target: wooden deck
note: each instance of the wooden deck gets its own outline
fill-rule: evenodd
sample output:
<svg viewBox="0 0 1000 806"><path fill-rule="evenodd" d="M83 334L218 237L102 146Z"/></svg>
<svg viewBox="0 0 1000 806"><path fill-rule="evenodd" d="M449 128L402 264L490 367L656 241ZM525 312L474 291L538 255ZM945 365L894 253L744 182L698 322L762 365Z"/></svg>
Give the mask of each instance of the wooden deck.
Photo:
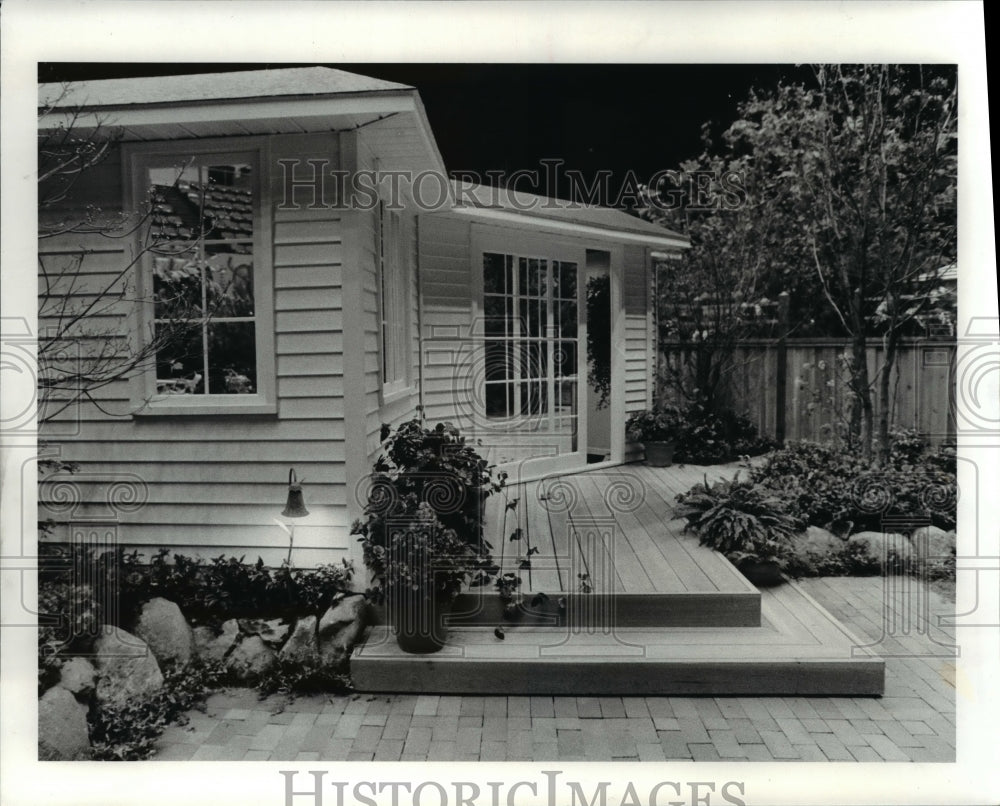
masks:
<svg viewBox="0 0 1000 806"><path fill-rule="evenodd" d="M864 642L853 636L793 582L763 592L763 617L759 627L668 627L641 629L624 626L613 630L571 630L536 626L509 626L502 642L486 627L450 628L446 647L432 655L407 655L400 650L388 627L374 626L351 660L352 677L359 691L428 693L574 695L632 694L881 695L884 688L884 661L862 648Z"/></svg>
<svg viewBox="0 0 1000 806"><path fill-rule="evenodd" d="M696 538L681 533L683 522L672 517L676 497L707 477L710 482L730 476L740 470L737 466L652 468L636 464L553 477L512 487L487 501L487 537L493 545L495 558L503 570L521 574L524 592L569 593L582 590L584 581L577 574L588 574L593 593L698 593L746 590L746 583L720 555L699 545ZM529 549L536 549L529 569L517 570ZM515 529L521 529L519 542L508 539ZM517 500L516 509L506 510L506 502Z"/></svg>
<svg viewBox="0 0 1000 806"><path fill-rule="evenodd" d="M487 536L494 548L494 559L503 571L520 575L523 601L519 614L523 622L564 623L568 618L599 625L660 626L755 626L760 624L759 593L723 556L700 545L695 537L682 532L683 522L672 517L676 496L707 478L710 482L736 474L737 466L652 468L635 464L557 476L514 486L487 500ZM461 596L453 609L453 623L499 623L505 616L493 588ZM546 601L538 604L538 593L545 593Z"/></svg>
<svg viewBox="0 0 1000 806"><path fill-rule="evenodd" d="M496 563L522 577L523 604L512 613L505 611L504 602L492 588L473 589L459 597L448 616L447 644L438 654L409 656L399 649L390 626L375 624L351 659L352 676L358 690L374 692L446 692L456 694L661 694L878 695L884 688L884 662L858 649L862 645L793 582L760 592L723 557L682 532L682 522L673 517L676 496L701 481L733 477L737 466L652 468L626 464L521 484L489 500L487 516ZM502 640L493 630L499 623L505 627Z"/></svg>

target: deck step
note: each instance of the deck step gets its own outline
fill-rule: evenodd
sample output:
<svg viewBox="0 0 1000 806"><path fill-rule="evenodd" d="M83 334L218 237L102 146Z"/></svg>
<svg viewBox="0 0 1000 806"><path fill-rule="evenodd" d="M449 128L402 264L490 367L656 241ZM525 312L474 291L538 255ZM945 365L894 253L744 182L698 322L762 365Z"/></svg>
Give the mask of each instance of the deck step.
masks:
<svg viewBox="0 0 1000 806"><path fill-rule="evenodd" d="M753 627L761 625L761 598L758 590L748 586L743 590L707 593L694 592L641 594L637 593L573 593L548 595L541 600L529 593L523 596L522 604L510 613L505 612L504 602L497 594L490 592L462 594L455 600L447 622L455 627L511 625L562 628L576 624L601 629L618 625L641 628L654 627Z"/></svg>
<svg viewBox="0 0 1000 806"><path fill-rule="evenodd" d="M557 628L550 626L507 626L504 640L498 639L489 625L450 628L446 647L433 655L407 655L399 649L389 627L373 626L350 661L354 685L362 692L553 695L881 695L884 688L884 661L868 651L794 582L762 592L762 625L755 627L680 627L583 629Z"/></svg>

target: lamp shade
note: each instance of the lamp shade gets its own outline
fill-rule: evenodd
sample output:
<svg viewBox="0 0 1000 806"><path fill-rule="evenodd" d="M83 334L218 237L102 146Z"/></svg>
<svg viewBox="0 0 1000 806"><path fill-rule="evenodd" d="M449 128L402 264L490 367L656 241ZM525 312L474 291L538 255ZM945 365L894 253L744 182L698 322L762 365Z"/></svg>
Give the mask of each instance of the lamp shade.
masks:
<svg viewBox="0 0 1000 806"><path fill-rule="evenodd" d="M297 479L294 469L290 469L289 474L288 496L285 508L282 512L282 516L292 518L306 517L309 513L305 506L301 485Z"/></svg>

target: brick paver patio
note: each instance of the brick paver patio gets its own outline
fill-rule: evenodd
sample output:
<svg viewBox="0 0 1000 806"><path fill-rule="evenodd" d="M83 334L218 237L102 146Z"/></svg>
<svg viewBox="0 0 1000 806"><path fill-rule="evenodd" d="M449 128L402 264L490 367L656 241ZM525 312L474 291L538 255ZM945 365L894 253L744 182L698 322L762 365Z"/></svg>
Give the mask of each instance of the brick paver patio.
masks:
<svg viewBox="0 0 1000 806"><path fill-rule="evenodd" d="M913 578L868 578L803 579L802 587L858 636L877 643L876 650L886 658L886 688L882 698L820 697L529 697L321 695L292 699L274 696L261 700L254 690L234 689L211 695L205 713L191 712L187 726L170 726L158 741L157 760L405 761L754 760L951 762L955 760L955 720L953 629L937 625L938 616L952 614L954 606Z"/></svg>

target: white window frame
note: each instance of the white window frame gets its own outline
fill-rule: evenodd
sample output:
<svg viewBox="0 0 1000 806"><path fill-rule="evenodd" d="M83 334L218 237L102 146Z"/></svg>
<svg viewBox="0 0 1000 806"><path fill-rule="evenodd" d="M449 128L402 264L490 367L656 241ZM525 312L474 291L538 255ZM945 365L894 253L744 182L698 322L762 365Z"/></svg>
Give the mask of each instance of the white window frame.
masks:
<svg viewBox="0 0 1000 806"><path fill-rule="evenodd" d="M148 193L145 178L149 168L175 164L183 157L250 162L253 167L254 220L253 226L254 306L254 325L257 368L257 390L252 394L163 395L157 392L155 365L134 377L130 386L134 415L221 415L237 413L252 415L276 414L276 364L272 251L267 142L265 138L220 138L209 143L189 140L123 145L125 211L141 210ZM138 344L147 339L153 325L152 282L152 263L150 254L145 254L134 268L137 297L141 302L134 324L133 336ZM140 254L142 231L136 233L133 248Z"/></svg>
<svg viewBox="0 0 1000 806"><path fill-rule="evenodd" d="M375 248L380 390L383 405L405 396L412 389L412 342L410 330L410 319L412 275L408 247L408 231L405 220L400 211L391 209L380 200L375 210Z"/></svg>

